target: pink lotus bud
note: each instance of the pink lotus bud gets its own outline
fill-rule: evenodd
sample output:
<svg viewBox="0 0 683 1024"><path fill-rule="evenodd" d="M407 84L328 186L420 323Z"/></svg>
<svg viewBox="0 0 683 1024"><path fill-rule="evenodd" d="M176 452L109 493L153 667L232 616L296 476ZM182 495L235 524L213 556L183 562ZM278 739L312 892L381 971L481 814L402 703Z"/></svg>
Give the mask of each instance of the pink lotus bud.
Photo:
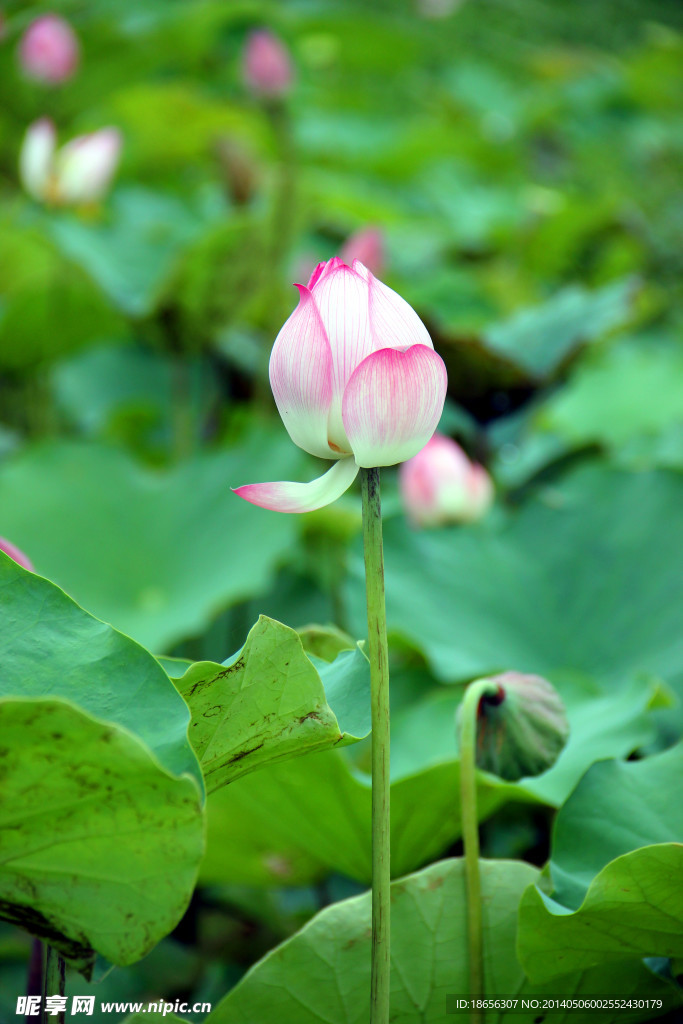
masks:
<svg viewBox="0 0 683 1024"><path fill-rule="evenodd" d="M33 565L28 557L17 547L5 538L0 535L0 551L4 552L19 565L30 571L34 571Z"/></svg>
<svg viewBox="0 0 683 1024"><path fill-rule="evenodd" d="M31 79L51 84L57 84L70 78L76 70L79 62L79 46L77 38L68 22L54 14L46 14L32 22L22 37L19 48L19 59L24 74Z"/></svg>
<svg viewBox="0 0 683 1024"><path fill-rule="evenodd" d="M27 131L20 154L19 168L22 185L32 197L41 201L57 204L84 204L100 199L108 187L118 164L121 146L121 136L117 129L107 128L76 138L57 151L54 126L49 120L43 118L31 125Z"/></svg>
<svg viewBox="0 0 683 1024"><path fill-rule="evenodd" d="M74 139L61 148L56 160L57 186L60 201L69 204L87 203L99 200L108 188L119 163L121 147L121 135L117 129L109 127Z"/></svg>
<svg viewBox="0 0 683 1024"><path fill-rule="evenodd" d="M361 467L389 466L412 457L429 441L440 418L448 385L446 368L421 320L407 302L376 278L356 259L351 268L336 257L317 266L306 288L299 284L300 302L276 338L270 361L270 381L277 407L293 442L306 451L322 458L337 460L332 469L310 484L283 482L245 485L235 490L241 497L260 506L285 512L309 512L333 502L351 485Z"/></svg>
<svg viewBox="0 0 683 1024"><path fill-rule="evenodd" d="M289 51L280 39L267 30L253 31L248 37L245 48L243 70L245 83L254 94L270 98L281 98L289 92L294 80L294 73Z"/></svg>
<svg viewBox="0 0 683 1024"><path fill-rule="evenodd" d="M435 434L424 448L400 467L400 488L406 510L412 523L419 527L442 525L451 522L470 522L481 518L488 509L493 499L493 486L490 476L482 466L472 463L456 442L442 435Z"/></svg>
<svg viewBox="0 0 683 1024"><path fill-rule="evenodd" d="M385 266L384 240L382 232L377 228L367 228L349 236L342 248L340 254L342 260L348 265L352 265L354 259L358 259L372 274L381 274Z"/></svg>
<svg viewBox="0 0 683 1024"><path fill-rule="evenodd" d="M510 671L487 679L488 691L480 699L477 711L476 763L482 769L493 773L506 780L515 781L525 776L535 776L552 767L565 745L569 735L569 726L564 705L558 693L548 681L539 676ZM458 711L458 725L461 716Z"/></svg>
<svg viewBox="0 0 683 1024"><path fill-rule="evenodd" d="M50 199L51 181L54 171L54 159L56 144L56 136L54 126L48 118L42 118L28 127L20 153L19 168L20 178L25 189L33 198L44 201Z"/></svg>

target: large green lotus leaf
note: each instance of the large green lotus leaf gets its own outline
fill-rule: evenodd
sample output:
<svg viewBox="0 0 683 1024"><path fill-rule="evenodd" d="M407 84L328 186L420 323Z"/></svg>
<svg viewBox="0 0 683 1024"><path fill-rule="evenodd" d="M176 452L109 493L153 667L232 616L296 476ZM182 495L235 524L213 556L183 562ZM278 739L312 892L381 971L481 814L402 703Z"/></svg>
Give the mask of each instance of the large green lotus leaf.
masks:
<svg viewBox="0 0 683 1024"><path fill-rule="evenodd" d="M683 399L679 382L683 373L683 352L677 338L647 334L597 347L588 354L562 388L506 417L491 424L488 434L497 453L493 466L494 474L498 482L513 488L523 485L541 471L577 448L598 444L610 451L611 456L628 468L683 467Z"/></svg>
<svg viewBox="0 0 683 1024"><path fill-rule="evenodd" d="M255 1024L276 1019L280 1024L360 1024L369 1018L371 930L369 893L337 903L321 912L308 925L261 960L215 1008L209 1018L210 1024ZM398 1024L449 1024L455 1013L450 1001L468 993L468 979L463 861L453 860L434 864L422 872L392 883L392 948L391 1019ZM542 996L545 990L529 984L513 953L520 894L536 874L533 868L523 862L481 861L486 995L516 998ZM561 991L570 996L609 994L657 996L671 1006L670 988L636 962L628 965L628 971L591 971L562 980ZM539 1009L520 1010L519 1005L513 1013L494 1011L484 1017L487 1023L534 1024L539 1020ZM599 1019L606 1024L620 1020L619 1015L607 1013ZM651 1009L629 1019L640 1022L651 1019ZM573 1013L570 1019L583 1023L596 1018Z"/></svg>
<svg viewBox="0 0 683 1024"><path fill-rule="evenodd" d="M540 307L522 311L506 322L490 327L484 337L485 344L537 378L550 375L579 345L592 341L628 320L632 310L633 281L623 280L608 285L592 293L579 286L567 287Z"/></svg>
<svg viewBox="0 0 683 1024"><path fill-rule="evenodd" d="M333 751L286 764L267 767L256 776L241 779L209 798L207 856L201 871L206 881L239 881L249 884L316 878L324 865L367 883L371 877L370 794L369 775L355 769L343 752ZM392 873L397 877L436 857L460 837L459 775L454 722L460 693L439 691L401 709L392 727ZM568 680L564 688L571 730L569 743L552 769L537 777L509 784L483 772L478 773L478 813L483 821L509 800L560 806L589 766L598 758L626 756L653 736L648 710L652 697L652 688L637 680L620 694L603 694L587 680Z"/></svg>
<svg viewBox="0 0 683 1024"><path fill-rule="evenodd" d="M262 592L269 584L276 566L294 546L298 517L278 515L250 505L231 493L230 488L257 478L297 478L300 454L279 427L272 435L264 430L253 433L236 449L199 457L169 470L154 470L141 466L121 451L94 444L59 442L41 444L7 460L0 468L0 531L28 553L39 572L54 580L89 610L150 648L160 651L205 629L217 611L230 603Z"/></svg>
<svg viewBox="0 0 683 1024"><path fill-rule="evenodd" d="M532 885L523 896L520 908L519 957L526 971L533 979L543 982L564 974L607 962L623 961L635 957L683 957L683 843L665 843L641 848L611 861L590 884L584 901L574 913Z"/></svg>
<svg viewBox="0 0 683 1024"><path fill-rule="evenodd" d="M667 679L676 676L683 662L683 640L678 613L683 601L683 548L678 541L683 531L683 476L673 471L627 473L596 463L582 466L550 485L538 488L517 512L470 527L415 531L398 518L385 524L385 559L388 626L424 653L435 673L444 681L462 680L510 669L549 675L561 668L581 671L603 682L617 685L641 670ZM356 582L351 595L352 631L359 632L364 615L361 556L352 561Z"/></svg>
<svg viewBox="0 0 683 1024"><path fill-rule="evenodd" d="M72 702L91 714L116 724L133 733L151 750L167 770L175 774L190 773L201 783L199 765L187 737L189 712L157 660L138 644L82 609L54 584L20 567L0 551L0 634L3 654L0 678L0 697L61 698Z"/></svg>
<svg viewBox="0 0 683 1024"><path fill-rule="evenodd" d="M559 813L554 827L550 865L555 901L576 910L584 898L591 881L611 860L644 846L683 841L683 802L676 798L683 774L683 744L678 744L666 751L637 761L605 760L595 764L589 769ZM605 755L598 753L596 759Z"/></svg>
<svg viewBox="0 0 683 1024"><path fill-rule="evenodd" d="M190 709L192 717L190 736L210 792L265 765L352 742L368 734L370 729L370 693L369 662L358 648L340 653L332 664L317 660L319 671L305 653L299 635L292 629L262 615L250 632L243 649L223 665L202 661L192 665L176 684ZM342 723L342 717L355 731L347 732ZM337 716L332 706L339 708Z"/></svg>
<svg viewBox="0 0 683 1024"><path fill-rule="evenodd" d="M535 422L543 429L556 433L576 445L596 442L615 447L642 435L658 435L670 425L683 422L683 389L679 386L683 373L683 351L679 341L645 336L592 352L591 358L578 368L570 381L541 407L535 417Z"/></svg>
<svg viewBox="0 0 683 1024"><path fill-rule="evenodd" d="M680 956L683 952L683 897L680 890L680 873L683 866L683 811L678 795L683 762L683 743L662 753L636 762L606 761L593 764L557 816L553 836L552 853L543 887L551 896L532 886L524 896L520 913L520 954L530 974L545 979L571 969L637 954L645 956Z"/></svg>
<svg viewBox="0 0 683 1024"><path fill-rule="evenodd" d="M107 219L97 222L87 222L69 213L53 214L46 223L46 228L62 251L89 274L116 307L129 315L142 316L152 312L183 252L211 223L211 211L194 209L190 205L171 195L163 195L140 188L122 188L114 191L108 202ZM213 215L222 211L219 205Z"/></svg>
<svg viewBox="0 0 683 1024"><path fill-rule="evenodd" d="M207 802L208 825L206 858L202 866L202 881L257 884L314 881L326 867L368 884L371 877L371 788L369 776L354 769L341 752L331 751L268 767L210 795ZM459 837L461 828L458 797L459 763L451 760L391 784L392 813L391 818L392 872L394 878L438 856L449 844ZM484 775L479 778L478 807L481 818L487 817L508 799L535 800L532 796Z"/></svg>
<svg viewBox="0 0 683 1024"><path fill-rule="evenodd" d="M82 971L89 972L95 950L117 965L131 964L145 955L177 923L189 903L203 849L203 818L200 789L194 778L172 776L140 741L123 727L101 720L61 699L20 699L0 698L0 915L49 941Z"/></svg>
<svg viewBox="0 0 683 1024"><path fill-rule="evenodd" d="M0 293L3 297L0 312L0 366L3 370L20 371L33 370L42 363L49 363L100 338L125 334L125 326L87 274L64 257L32 224L30 212L23 210L24 223L3 217L0 226Z"/></svg>
<svg viewBox="0 0 683 1024"><path fill-rule="evenodd" d="M156 431L154 438L158 447L166 446L171 433L177 389L177 368L172 357L141 346L117 344L91 347L56 366L52 376L53 390L61 412L86 435L116 436L146 435ZM196 427L200 418L200 409L205 409L218 397L216 384L206 364L200 360L187 357L182 364L189 418Z"/></svg>

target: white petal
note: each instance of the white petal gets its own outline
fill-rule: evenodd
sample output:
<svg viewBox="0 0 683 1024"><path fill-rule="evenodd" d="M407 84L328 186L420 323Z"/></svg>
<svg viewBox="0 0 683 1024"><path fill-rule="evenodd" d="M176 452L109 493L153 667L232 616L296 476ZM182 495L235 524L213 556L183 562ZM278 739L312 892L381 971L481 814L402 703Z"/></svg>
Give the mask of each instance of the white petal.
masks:
<svg viewBox="0 0 683 1024"><path fill-rule="evenodd" d="M233 490L235 494L254 504L264 508L287 513L302 513L316 510L333 502L345 492L356 477L359 468L351 457L339 461L324 475L307 484L285 481L244 485Z"/></svg>
<svg viewBox="0 0 683 1024"><path fill-rule="evenodd" d="M53 170L53 163L56 141L55 129L51 121L46 118L42 118L30 125L27 131L21 149L19 167L21 181L27 192L35 199L44 200L48 197L49 183Z"/></svg>
<svg viewBox="0 0 683 1024"><path fill-rule="evenodd" d="M315 303L308 288L299 285L300 302L278 334L271 354L269 371L271 386L277 407L284 424L294 443L311 454L325 458L335 457L328 444L328 415L332 400L333 376L332 359L329 342Z"/></svg>
<svg viewBox="0 0 683 1024"><path fill-rule="evenodd" d="M369 316L373 342L373 349L390 348L406 349L414 345L422 345L433 349L433 343L426 328L413 308L399 295L372 275L366 268L354 261L354 266L358 273L363 270L367 275L369 298Z"/></svg>

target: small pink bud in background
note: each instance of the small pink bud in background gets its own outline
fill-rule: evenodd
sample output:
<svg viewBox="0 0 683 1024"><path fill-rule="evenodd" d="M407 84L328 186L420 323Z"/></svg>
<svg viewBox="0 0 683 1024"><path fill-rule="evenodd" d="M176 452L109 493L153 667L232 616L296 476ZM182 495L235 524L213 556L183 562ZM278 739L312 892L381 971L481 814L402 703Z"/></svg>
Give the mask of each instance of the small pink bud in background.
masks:
<svg viewBox="0 0 683 1024"><path fill-rule="evenodd" d="M383 272L385 264L384 236L378 228L370 227L354 233L348 237L340 252L340 256L344 263L350 266L356 258L369 269L372 274L379 275Z"/></svg>
<svg viewBox="0 0 683 1024"><path fill-rule="evenodd" d="M0 535L0 551L4 552L19 565L30 571L34 571L33 565L28 557L17 547L5 538Z"/></svg>
<svg viewBox="0 0 683 1024"><path fill-rule="evenodd" d="M282 98L290 91L294 80L294 71L288 49L280 39L267 30L261 29L250 33L245 46L243 70L245 83L250 90L257 95L270 98Z"/></svg>
<svg viewBox="0 0 683 1024"><path fill-rule="evenodd" d="M494 491L490 476L482 466L471 462L457 443L444 435L435 434L424 448L412 458L401 465L399 478L401 494L409 519L415 526L426 527L458 522L472 522L482 517L492 503Z"/></svg>
<svg viewBox="0 0 683 1024"><path fill-rule="evenodd" d="M58 84L69 79L76 71L79 61L80 49L76 35L67 21L55 14L47 14L38 18L29 25L20 42L19 49L19 58L21 67L26 77L49 84Z"/></svg>

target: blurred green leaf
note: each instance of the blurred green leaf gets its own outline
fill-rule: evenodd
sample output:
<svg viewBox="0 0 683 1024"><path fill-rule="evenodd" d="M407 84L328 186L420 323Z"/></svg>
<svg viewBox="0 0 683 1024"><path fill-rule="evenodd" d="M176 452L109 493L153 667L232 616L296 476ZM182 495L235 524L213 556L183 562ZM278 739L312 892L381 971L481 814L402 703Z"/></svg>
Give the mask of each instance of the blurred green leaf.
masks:
<svg viewBox="0 0 683 1024"><path fill-rule="evenodd" d="M623 342L595 352L592 357L580 366L566 386L550 398L538 411L536 419L541 429L554 432L575 445L596 442L614 448L638 437L658 435L673 424L683 424L683 389L679 386L683 375L683 349L678 339L671 343L654 337L645 336L627 343Z"/></svg>
<svg viewBox="0 0 683 1024"><path fill-rule="evenodd" d="M469 527L416 532L399 520L388 521L384 532L388 628L423 653L437 676L444 681L457 681L511 669L550 676L560 668L581 671L615 687L641 670L668 679L679 673L683 652L677 619L683 570L677 538L682 528L683 478L673 472L626 473L597 462L580 467L547 485L538 487L516 512ZM359 554L350 565L356 580L351 593L354 632L360 632L365 615Z"/></svg>
<svg viewBox="0 0 683 1024"><path fill-rule="evenodd" d="M592 293L583 288L576 286L564 289L540 307L520 312L505 322L488 328L484 335L485 344L537 378L548 377L580 345L590 342L628 321L631 312L634 282L629 279L608 285Z"/></svg>
<svg viewBox="0 0 683 1024"><path fill-rule="evenodd" d="M172 275L184 250L211 224L210 217L216 210L201 210L171 195L165 195L138 187L115 190L110 200L105 221L88 222L66 213L52 216L48 227L58 246L96 282L115 307L132 316L145 316L153 311Z"/></svg>
<svg viewBox="0 0 683 1024"><path fill-rule="evenodd" d="M50 241L41 235L34 224L28 229L13 221L3 223L0 233L0 366L5 370L27 371L101 339L124 332L123 324L84 270L58 252Z"/></svg>
<svg viewBox="0 0 683 1024"><path fill-rule="evenodd" d="M169 470L149 470L121 451L92 444L50 442L24 451L0 465L0 522L3 532L31 556L38 570L60 584L85 607L158 652L206 628L216 613L231 603L258 594L268 587L277 564L285 560L293 547L299 520L256 508L232 494L230 488L260 477L283 479L302 471L300 454L280 428L275 435L260 430L244 439L238 449L202 456Z"/></svg>

